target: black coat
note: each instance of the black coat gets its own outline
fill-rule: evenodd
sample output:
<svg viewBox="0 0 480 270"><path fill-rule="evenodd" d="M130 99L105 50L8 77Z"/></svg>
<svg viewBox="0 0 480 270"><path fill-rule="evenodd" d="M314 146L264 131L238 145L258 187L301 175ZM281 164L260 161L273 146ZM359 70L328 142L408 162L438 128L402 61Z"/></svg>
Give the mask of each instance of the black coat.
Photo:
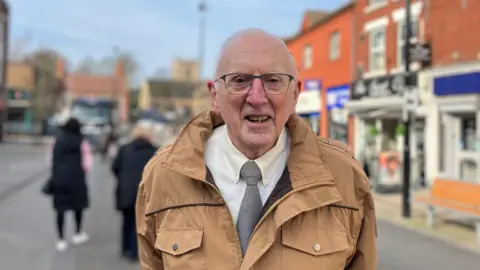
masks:
<svg viewBox="0 0 480 270"><path fill-rule="evenodd" d="M143 170L145 166L155 153L157 149L150 143L146 140L139 138L121 147L112 165L112 171L115 175L117 179L117 184L115 192L116 202L116 210L125 210L134 208L135 206L138 187L141 181Z"/></svg>
<svg viewBox="0 0 480 270"><path fill-rule="evenodd" d="M89 202L88 191L86 181L86 174L82 166L82 159L81 146L83 138L79 135L66 132L58 136L53 147L52 175L51 182L52 186L53 204L54 208L59 211L74 210L81 210L89 207Z"/></svg>

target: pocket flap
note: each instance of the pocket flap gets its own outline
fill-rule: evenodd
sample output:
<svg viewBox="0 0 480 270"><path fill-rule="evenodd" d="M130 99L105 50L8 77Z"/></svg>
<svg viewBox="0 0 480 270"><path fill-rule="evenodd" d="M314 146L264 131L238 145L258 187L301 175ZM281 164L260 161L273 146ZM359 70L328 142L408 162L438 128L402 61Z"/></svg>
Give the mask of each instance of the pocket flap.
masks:
<svg viewBox="0 0 480 270"><path fill-rule="evenodd" d="M160 228L157 232L157 236L155 244L155 247L163 252L176 256L181 255L201 247L202 242L203 238L203 227L190 227L188 228Z"/></svg>
<svg viewBox="0 0 480 270"><path fill-rule="evenodd" d="M304 234L300 231L286 230L282 230L282 243L283 245L309 254L314 256L318 256L328 254L345 250L349 248L347 237L345 230L340 228L319 228L312 232Z"/></svg>

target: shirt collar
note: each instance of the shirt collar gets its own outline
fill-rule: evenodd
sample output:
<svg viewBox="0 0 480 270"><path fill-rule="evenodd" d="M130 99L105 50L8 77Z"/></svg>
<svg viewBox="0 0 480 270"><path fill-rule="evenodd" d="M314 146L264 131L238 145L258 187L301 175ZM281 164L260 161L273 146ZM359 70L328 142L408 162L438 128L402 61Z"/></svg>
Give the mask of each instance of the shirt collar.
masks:
<svg viewBox="0 0 480 270"><path fill-rule="evenodd" d="M284 151L289 149L289 137L288 132L286 127L284 127L277 141L276 145L262 156L254 160L260 168L262 175L262 182L265 187L268 183L268 182L276 168L273 166L275 161L277 161L277 157ZM231 141L227 131L226 125L224 126L225 148L227 154L225 157L233 170L235 171L235 176L234 180L236 184L240 179L240 171L242 167L249 159L236 148Z"/></svg>

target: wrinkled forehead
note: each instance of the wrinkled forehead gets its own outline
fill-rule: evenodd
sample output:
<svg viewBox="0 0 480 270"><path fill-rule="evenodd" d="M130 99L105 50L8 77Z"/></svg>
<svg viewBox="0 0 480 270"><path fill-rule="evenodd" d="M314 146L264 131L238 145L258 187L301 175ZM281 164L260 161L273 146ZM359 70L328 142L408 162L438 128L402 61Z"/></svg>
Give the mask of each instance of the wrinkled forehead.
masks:
<svg viewBox="0 0 480 270"><path fill-rule="evenodd" d="M217 75L220 76L224 74L236 72L251 73L264 73L273 72L292 73L289 53L285 46L278 41L267 38L257 37L245 37L229 44L224 49L220 57L217 68Z"/></svg>

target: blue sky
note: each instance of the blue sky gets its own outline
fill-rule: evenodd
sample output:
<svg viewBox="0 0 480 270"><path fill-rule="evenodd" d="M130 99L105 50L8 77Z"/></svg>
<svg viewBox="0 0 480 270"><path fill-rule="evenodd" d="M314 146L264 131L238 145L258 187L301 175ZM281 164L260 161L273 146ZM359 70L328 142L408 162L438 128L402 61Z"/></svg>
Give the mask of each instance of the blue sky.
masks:
<svg viewBox="0 0 480 270"><path fill-rule="evenodd" d="M175 57L189 58L198 57L198 28L199 16L197 10L198 0L35 0L8 0L11 7L11 37L12 51L20 51L42 47L54 48L62 53L73 65L88 56L97 57L111 53L114 46L132 53L142 67L138 74L141 78L150 76L159 68L170 69L171 62ZM241 29L253 27L261 28L280 36L289 36L298 30L305 10L310 9L332 10L347 2L346 0L207 0L208 9L207 14L206 43L204 77L209 77L214 71L219 49L223 40L236 31ZM19 46L19 40L28 40L26 48Z"/></svg>

